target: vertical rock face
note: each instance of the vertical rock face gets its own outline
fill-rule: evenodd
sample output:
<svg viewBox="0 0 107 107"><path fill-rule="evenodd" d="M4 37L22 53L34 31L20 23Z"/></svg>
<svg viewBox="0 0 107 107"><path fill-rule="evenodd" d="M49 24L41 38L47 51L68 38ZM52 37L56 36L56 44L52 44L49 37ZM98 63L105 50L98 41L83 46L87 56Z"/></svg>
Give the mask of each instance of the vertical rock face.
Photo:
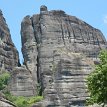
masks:
<svg viewBox="0 0 107 107"><path fill-rule="evenodd" d="M21 31L22 37L22 45L23 43L22 51L24 59L24 63L25 63L28 70L32 72L32 76L35 81L37 82L37 54L38 56L37 47L37 43L34 35L34 31L31 19L30 20L30 16L26 16L23 21L22 24L22 33Z"/></svg>
<svg viewBox="0 0 107 107"><path fill-rule="evenodd" d="M19 62L18 63L19 58L18 57L18 53L11 39L10 31L9 31L8 27L4 18L1 9L0 11L0 69L5 69L9 71L11 71L13 67L14 68L16 66L18 66Z"/></svg>
<svg viewBox="0 0 107 107"><path fill-rule="evenodd" d="M34 80L36 81L35 84L39 83L41 84L44 96L50 103L45 106L46 107L69 107L73 105L83 106L85 101L88 96L85 84L85 79L86 77L92 70L93 65L98 62L98 55L100 50L102 49L106 49L106 41L103 35L100 30L94 28L85 22L79 19L74 16L67 15L64 11L60 10L58 10L48 11L46 6L41 6L40 10L40 14L35 15L31 16L33 17L27 16L23 19L21 26L22 44L22 51L24 59L24 62L27 67L31 72Z"/></svg>
<svg viewBox="0 0 107 107"><path fill-rule="evenodd" d="M1 73L5 70L10 71L11 73L11 78L9 84L9 89L12 94L18 96L32 96L36 94L35 90L36 90L35 84L37 84L33 81L36 80L37 82L36 78L36 74L34 75L33 76L33 72L30 72L31 71L35 71L33 70L37 71L36 63L35 61L33 66L33 63L31 66L30 64L24 68L22 67L17 67L20 65L19 60L18 52L15 47L11 39L10 31L9 30L5 20L1 11L0 12L0 73ZM29 50L29 49L31 49L33 45L35 46L37 45L32 42L34 41L31 41L32 44L31 48L26 49L27 52L25 54L30 51ZM34 37L32 32L30 32L28 33L32 36L29 36L33 39L32 40L35 40L31 37ZM29 39L30 41L31 39L29 37ZM35 50L37 53L36 49L35 47ZM30 57L34 59L36 58ZM27 61L29 60L27 59L26 59ZM31 70L29 71L29 69L31 69ZM12 106L8 106L10 107L12 107ZM27 67L28 69L25 68ZM28 38L27 40L28 42ZM5 106L7 107L7 106L9 105Z"/></svg>
<svg viewBox="0 0 107 107"><path fill-rule="evenodd" d="M33 81L31 73L28 71L30 70L28 70L24 67L18 67L14 68L14 70L10 73L12 74L11 77L9 88L10 91L12 95L19 96L25 96L26 97L33 96L37 93L35 92L36 90L34 86L36 85L34 85L34 81Z"/></svg>

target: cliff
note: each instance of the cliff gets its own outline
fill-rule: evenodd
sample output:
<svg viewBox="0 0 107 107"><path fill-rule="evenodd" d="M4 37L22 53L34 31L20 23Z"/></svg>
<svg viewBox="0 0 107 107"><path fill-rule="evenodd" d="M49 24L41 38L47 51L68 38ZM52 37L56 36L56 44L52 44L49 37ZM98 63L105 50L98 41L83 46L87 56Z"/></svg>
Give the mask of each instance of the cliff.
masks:
<svg viewBox="0 0 107 107"><path fill-rule="evenodd" d="M21 27L22 51L23 56L24 60L24 65L22 66L20 65L19 60L18 52L14 45L13 41L12 43L10 32L5 20L1 11L0 12L0 73L3 73L4 70L11 72L11 77L10 82L8 88L11 94L18 96L23 96L27 97L37 95L39 90L39 94L44 96L44 100L40 102L33 105L32 107L74 107L72 106L84 107L86 99L89 97L86 86L86 78L89 73L94 69L93 66L99 63L98 53L102 50L107 48L107 43L101 31L95 28L83 21L74 16L68 15L62 10L56 10L48 11L47 6L40 6L40 14L36 14L32 16L27 16L22 20ZM8 101L0 95L0 103L3 107L7 106L11 107L16 106Z"/></svg>
<svg viewBox="0 0 107 107"><path fill-rule="evenodd" d="M26 67L20 65L18 52L11 38L10 32L7 23L6 25L6 21L4 17L3 16L2 11L0 11L0 75L5 72L10 72L11 76L9 83L9 84L8 88L11 93L11 94L19 96L34 96L36 94L33 82L32 82L33 80L30 73L28 69L26 69ZM0 107L2 106L3 107L12 107L15 105L11 105L11 101L10 103L0 95ZM1 89L0 92L2 92ZM1 88L1 83L0 86Z"/></svg>
<svg viewBox="0 0 107 107"><path fill-rule="evenodd" d="M13 41L12 43L10 32L5 20L5 17L4 19L1 9L0 11L0 69L7 69L5 70L11 71L14 67L19 65L19 59L18 52L15 46L14 45Z"/></svg>
<svg viewBox="0 0 107 107"><path fill-rule="evenodd" d="M43 94L45 99L44 102L39 103L38 105L40 105L44 107L69 107L73 105L85 106L84 105L84 101L85 103L86 98L88 98L87 90L85 84L86 80L85 79L88 74L92 71L93 67L93 65L98 63L99 59L98 60L98 55L101 49L106 49L107 44L105 39L101 31L95 28L83 21L74 16L67 15L64 11L60 10L56 10L48 11L47 7L45 6L41 6L40 10L40 14L33 15L32 17L28 16L26 16L23 20L21 24L21 29L22 47L22 51L24 59L24 63L28 70L31 72L33 80L35 81L35 85L40 84L41 85ZM38 107L37 104L33 107Z"/></svg>
<svg viewBox="0 0 107 107"><path fill-rule="evenodd" d="M12 41L9 29L7 24L6 23L5 17L4 19L1 9L0 11L0 75L5 72L7 71L8 73L8 71L11 72L14 68L15 67L19 66L20 65L19 60L18 52L13 42ZM3 96L1 89L0 91L0 107L16 107L14 104L4 98L4 94ZM0 89L1 87L1 80L0 82Z"/></svg>

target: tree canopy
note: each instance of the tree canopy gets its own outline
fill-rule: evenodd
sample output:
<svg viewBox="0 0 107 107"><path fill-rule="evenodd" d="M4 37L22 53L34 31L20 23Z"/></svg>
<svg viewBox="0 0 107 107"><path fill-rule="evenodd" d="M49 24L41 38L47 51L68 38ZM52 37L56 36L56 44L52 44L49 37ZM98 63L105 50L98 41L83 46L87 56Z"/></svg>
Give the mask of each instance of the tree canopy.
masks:
<svg viewBox="0 0 107 107"><path fill-rule="evenodd" d="M88 76L87 81L87 85L90 96L90 97L87 101L88 104L92 104L96 103L98 104L102 104L102 107L104 107L107 102L107 51L105 50L101 51L101 52L99 56L100 62L98 65L95 65L95 70Z"/></svg>

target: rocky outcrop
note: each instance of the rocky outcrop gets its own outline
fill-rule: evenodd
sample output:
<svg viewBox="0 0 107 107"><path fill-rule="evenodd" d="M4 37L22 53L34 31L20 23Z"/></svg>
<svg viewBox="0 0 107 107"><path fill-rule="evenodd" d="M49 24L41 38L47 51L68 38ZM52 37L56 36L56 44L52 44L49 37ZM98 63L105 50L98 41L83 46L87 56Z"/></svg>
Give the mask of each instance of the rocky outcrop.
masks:
<svg viewBox="0 0 107 107"><path fill-rule="evenodd" d="M19 96L26 96L24 97L34 96L36 93L36 88L30 72L30 71L25 68L27 67L21 66L23 67L18 67L14 68L12 72L11 71L11 76L10 83L8 88L12 95Z"/></svg>
<svg viewBox="0 0 107 107"><path fill-rule="evenodd" d="M13 42L12 41L9 29L6 23L5 17L4 19L1 9L0 11L0 74L1 74L8 71L11 72L13 71L11 70L15 69L13 68L20 65L19 60L18 52ZM0 107L16 107L13 103L5 99L2 93L0 91Z"/></svg>
<svg viewBox="0 0 107 107"><path fill-rule="evenodd" d="M0 69L7 69L5 70L11 71L14 67L19 65L18 51L16 49L11 39L11 37L9 29L6 23L5 18L4 19L1 9L0 11Z"/></svg>
<svg viewBox="0 0 107 107"><path fill-rule="evenodd" d="M0 93L0 107L16 107L13 103L7 100L6 99L4 94L2 94L1 90Z"/></svg>
<svg viewBox="0 0 107 107"><path fill-rule="evenodd" d="M20 66L19 58L17 49L16 48L13 42L12 41L9 29L7 25L4 17L3 16L2 11L0 11L0 74L4 72L5 71L9 71L11 73L11 77L10 79L8 88L11 94L13 95L20 96L24 96L29 97L27 96L32 96L36 95L36 88L34 83L35 83L33 79L31 74L33 74L27 69L25 69L27 68L23 66L21 67L17 67ZM0 107L2 106L3 107L14 107L11 105L9 105L7 101L6 101L2 99L4 98L0 97L1 98L0 103Z"/></svg>
<svg viewBox="0 0 107 107"><path fill-rule="evenodd" d="M38 70L37 65L37 57L38 53L37 48L37 44L35 39L34 32L32 25L32 21L31 21L29 16L28 16L23 20L22 25L22 33L21 31L22 37L22 42L23 46L22 51L24 58L24 63L29 71L31 72L33 79L34 81L35 79L35 84L37 84L37 80L38 82L37 77L37 68Z"/></svg>
<svg viewBox="0 0 107 107"><path fill-rule="evenodd" d="M39 83L42 87L43 94L45 99L48 100L49 104L45 105L45 107L62 107L81 106L83 107L85 102L86 98L88 98L87 90L85 85L86 81L85 79L88 74L92 71L93 67L93 65L98 63L98 55L101 49L106 49L107 44L105 39L101 31L95 28L83 21L79 19L74 16L67 15L64 11L60 10L58 10L48 11L46 6L41 6L40 10L40 14L33 15L32 17L28 16L25 17L22 22L21 27L22 47L22 51L24 59L24 63L27 68L31 73L34 81L35 81L35 85ZM39 107L39 105L35 106L33 107Z"/></svg>
<svg viewBox="0 0 107 107"><path fill-rule="evenodd" d="M9 101L5 99L0 99L0 107L17 107Z"/></svg>

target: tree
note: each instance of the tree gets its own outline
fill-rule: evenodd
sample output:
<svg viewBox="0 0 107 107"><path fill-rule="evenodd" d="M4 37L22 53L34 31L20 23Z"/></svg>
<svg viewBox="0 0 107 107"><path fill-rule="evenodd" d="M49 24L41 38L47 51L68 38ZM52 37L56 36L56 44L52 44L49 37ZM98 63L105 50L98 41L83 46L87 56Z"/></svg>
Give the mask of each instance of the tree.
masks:
<svg viewBox="0 0 107 107"><path fill-rule="evenodd" d="M107 52L106 50L102 50L104 51L101 51L100 56L99 54L100 62L98 65L95 65L95 70L91 73L90 74L87 79L87 85L90 96L90 97L87 101L88 104L92 104L96 103L98 104L102 104L102 107L104 107L107 102Z"/></svg>
<svg viewBox="0 0 107 107"><path fill-rule="evenodd" d="M2 89L6 88L7 84L8 86L8 81L10 77L10 74L8 72L4 72L6 73L0 74L0 90L4 90Z"/></svg>

